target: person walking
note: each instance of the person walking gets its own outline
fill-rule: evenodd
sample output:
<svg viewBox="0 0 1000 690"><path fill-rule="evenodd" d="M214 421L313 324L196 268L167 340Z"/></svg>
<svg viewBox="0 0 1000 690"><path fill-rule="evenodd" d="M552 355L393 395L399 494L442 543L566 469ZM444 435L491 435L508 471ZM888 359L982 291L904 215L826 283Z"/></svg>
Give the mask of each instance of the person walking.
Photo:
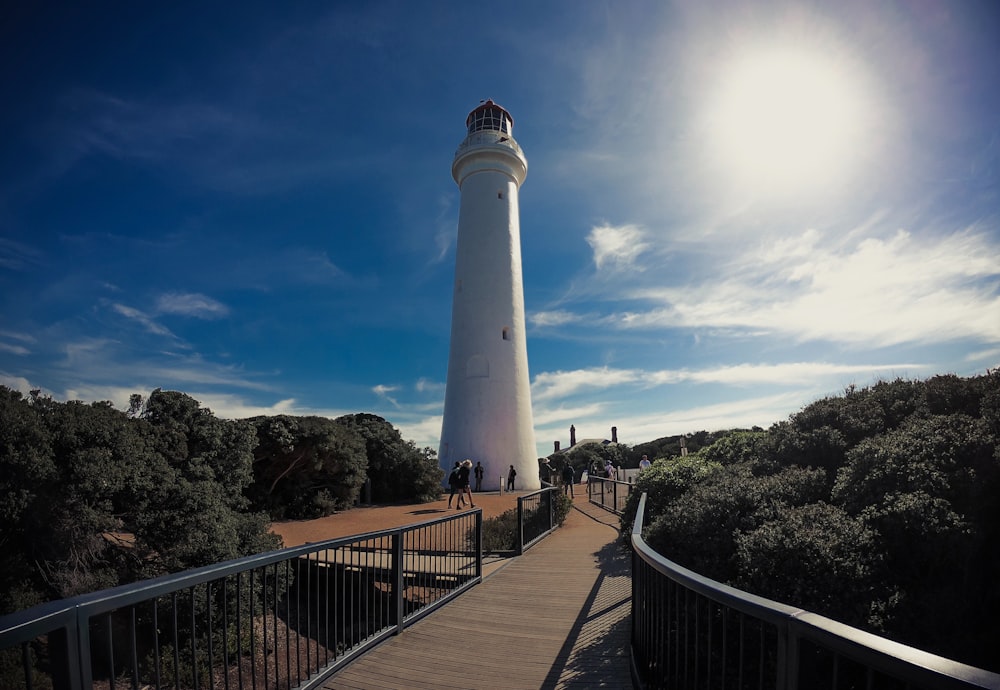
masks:
<svg viewBox="0 0 1000 690"><path fill-rule="evenodd" d="M508 473L507 480L506 491L515 491L515 480L517 473L513 465L511 465Z"/></svg>
<svg viewBox="0 0 1000 690"><path fill-rule="evenodd" d="M450 491L448 499L448 507L450 510L452 501L452 500L458 487L460 462L456 461L452 470L449 475L448 480Z"/></svg>
<svg viewBox="0 0 1000 690"><path fill-rule="evenodd" d="M455 509L461 509L465 503L465 497L467 496L470 507L474 508L470 486L470 476L472 468L472 461L466 458L461 464L458 470L459 500L459 504Z"/></svg>
<svg viewBox="0 0 1000 690"><path fill-rule="evenodd" d="M572 499L575 497L574 492L574 485L575 471L571 463L567 461L563 467L562 474L564 493L568 493Z"/></svg>
<svg viewBox="0 0 1000 690"><path fill-rule="evenodd" d="M474 469L475 483L475 492L481 492L482 488L482 483L484 475L484 469L481 463L481 461L477 461L476 465Z"/></svg>

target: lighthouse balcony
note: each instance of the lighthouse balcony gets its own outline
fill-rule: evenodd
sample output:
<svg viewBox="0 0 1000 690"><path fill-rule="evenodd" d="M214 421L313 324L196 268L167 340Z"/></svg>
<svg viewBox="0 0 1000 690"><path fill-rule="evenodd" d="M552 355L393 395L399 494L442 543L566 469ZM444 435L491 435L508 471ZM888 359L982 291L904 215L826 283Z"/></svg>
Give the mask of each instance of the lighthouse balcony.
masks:
<svg viewBox="0 0 1000 690"><path fill-rule="evenodd" d="M456 157L473 147L484 146L499 147L508 149L523 157L523 152L517 142L508 134L494 130L482 130L470 133L459 146L456 151Z"/></svg>

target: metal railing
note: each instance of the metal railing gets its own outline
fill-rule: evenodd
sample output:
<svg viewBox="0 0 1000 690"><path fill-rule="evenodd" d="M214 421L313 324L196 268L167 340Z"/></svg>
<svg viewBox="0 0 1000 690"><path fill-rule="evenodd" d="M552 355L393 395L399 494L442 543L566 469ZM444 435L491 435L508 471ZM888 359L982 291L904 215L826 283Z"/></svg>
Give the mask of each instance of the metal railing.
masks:
<svg viewBox="0 0 1000 690"><path fill-rule="evenodd" d="M482 510L478 509L425 523L325 541L235 560L46 604L0 618L0 666L0 687L9 688L75 690L138 688L315 688L328 676L388 636L396 633L482 580Z"/></svg>
<svg viewBox="0 0 1000 690"><path fill-rule="evenodd" d="M672 562L652 550L642 538L646 496L641 496L631 536L633 581L631 647L635 685L646 688L743 688L790 690L843 690L859 688L925 690L983 688L1000 689L1000 675L952 661L851 627L822 616L753 595L705 578Z"/></svg>
<svg viewBox="0 0 1000 690"><path fill-rule="evenodd" d="M518 527L517 548L517 555L521 554L553 531L556 527L555 502L559 489L550 486L517 498L517 523Z"/></svg>
<svg viewBox="0 0 1000 690"><path fill-rule="evenodd" d="M624 482L597 476L588 476L587 490L589 502L604 508L619 515L623 514L626 503L634 487L631 482Z"/></svg>

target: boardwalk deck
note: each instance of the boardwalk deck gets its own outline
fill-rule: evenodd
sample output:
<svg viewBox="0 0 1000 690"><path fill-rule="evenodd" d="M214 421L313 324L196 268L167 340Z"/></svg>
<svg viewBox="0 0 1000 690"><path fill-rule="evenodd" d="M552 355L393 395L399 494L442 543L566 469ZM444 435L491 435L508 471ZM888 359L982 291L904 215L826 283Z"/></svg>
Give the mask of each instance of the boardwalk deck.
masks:
<svg viewBox="0 0 1000 690"><path fill-rule="evenodd" d="M631 585L628 559L617 544L618 517L590 504L581 496L562 527L520 557L512 560L471 590L384 643L330 678L323 687L329 690L408 688L412 689L523 688L631 688L628 660L628 627Z"/></svg>

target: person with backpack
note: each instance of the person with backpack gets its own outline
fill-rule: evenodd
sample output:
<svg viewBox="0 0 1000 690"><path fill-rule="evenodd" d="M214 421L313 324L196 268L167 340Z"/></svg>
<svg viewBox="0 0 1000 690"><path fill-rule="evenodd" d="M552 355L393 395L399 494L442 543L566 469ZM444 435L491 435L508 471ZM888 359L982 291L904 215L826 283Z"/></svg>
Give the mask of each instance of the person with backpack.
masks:
<svg viewBox="0 0 1000 690"><path fill-rule="evenodd" d="M452 499L459 488L459 474L460 462L456 461L453 468L450 473L448 479L450 490L448 501L448 508L451 508ZM463 500L460 493L459 501Z"/></svg>

